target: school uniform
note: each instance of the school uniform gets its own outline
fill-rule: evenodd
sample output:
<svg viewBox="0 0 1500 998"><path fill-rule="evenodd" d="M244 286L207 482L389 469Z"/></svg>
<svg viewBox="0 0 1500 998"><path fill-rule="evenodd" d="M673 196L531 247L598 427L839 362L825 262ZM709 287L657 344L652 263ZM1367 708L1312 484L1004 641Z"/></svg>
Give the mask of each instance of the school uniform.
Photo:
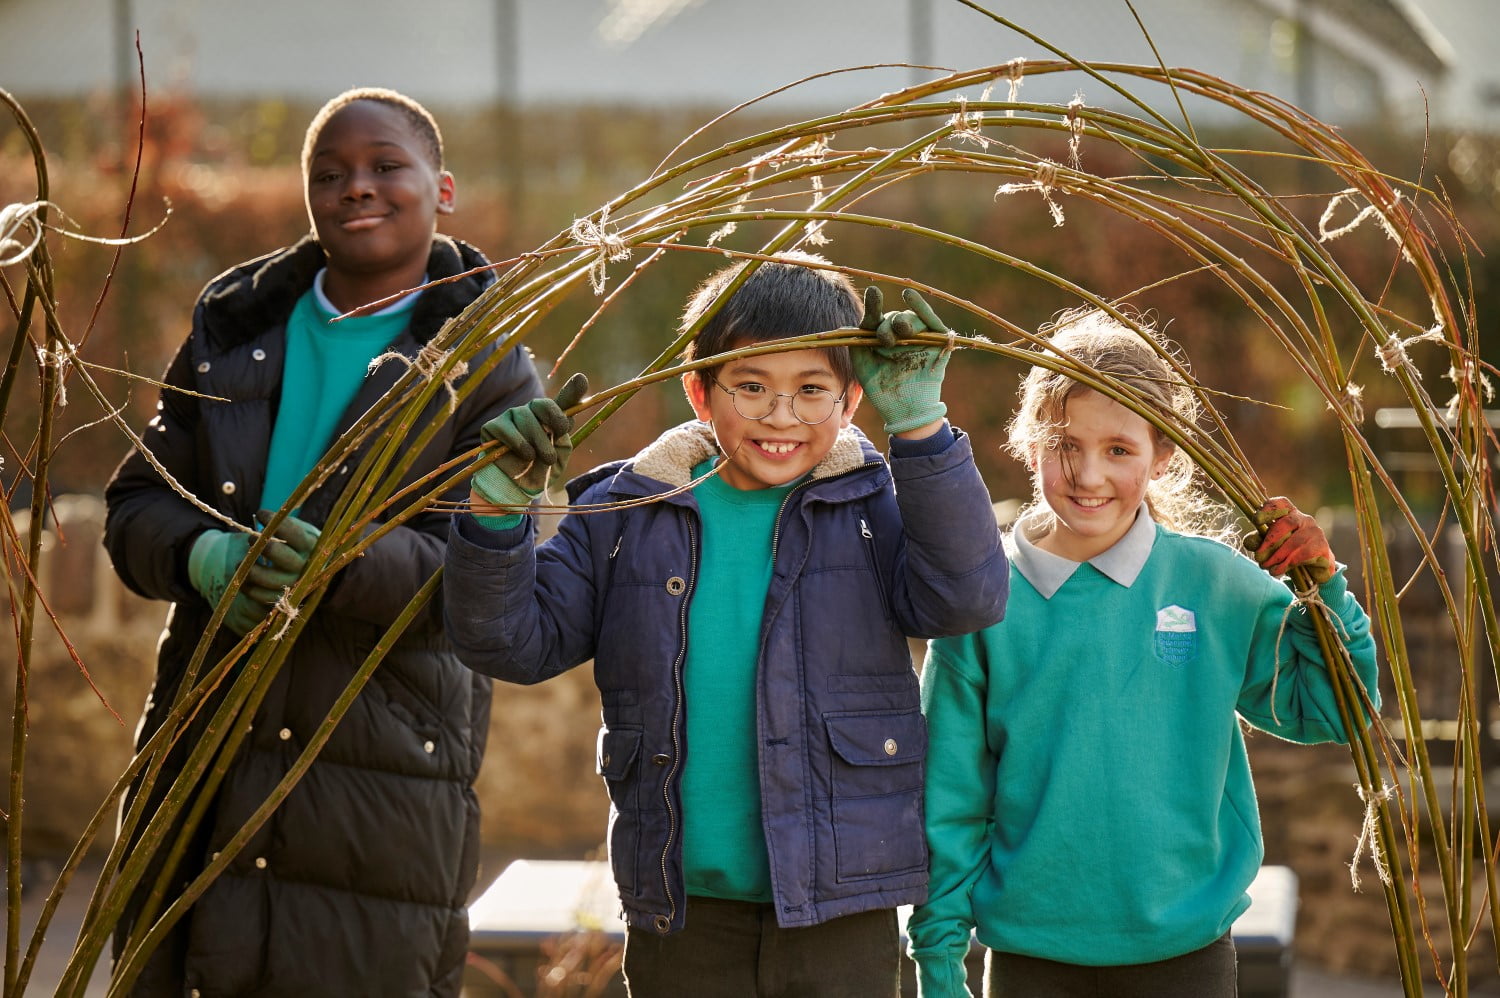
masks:
<svg viewBox="0 0 1500 998"><path fill-rule="evenodd" d="M1215 944L1250 903L1246 891L1263 858L1260 822L1240 723L1301 744L1346 740L1309 609L1295 604L1293 590L1238 551L1215 540L1178 534L1152 521L1143 507L1130 530L1115 546L1082 564L1036 548L1027 516L1007 538L1013 584L1005 622L977 633L932 642L921 683L934 754L945 760L929 772L926 800L933 875L932 896L912 917L908 931L925 998L961 995L971 928L981 943L998 952L1086 966L1143 964L1181 956ZM1378 709L1377 667L1369 620L1339 570L1316 594L1336 619L1360 680Z"/></svg>

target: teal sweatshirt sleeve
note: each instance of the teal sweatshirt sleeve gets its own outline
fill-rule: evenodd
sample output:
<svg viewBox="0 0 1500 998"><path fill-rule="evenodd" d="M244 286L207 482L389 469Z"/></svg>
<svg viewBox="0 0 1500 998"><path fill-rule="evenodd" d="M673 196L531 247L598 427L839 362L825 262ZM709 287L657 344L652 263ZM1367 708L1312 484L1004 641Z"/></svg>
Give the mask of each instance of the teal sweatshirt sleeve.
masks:
<svg viewBox="0 0 1500 998"><path fill-rule="evenodd" d="M929 743L926 791L926 827L930 858L930 889L928 902L916 907L908 923L909 951L917 965L919 998L969 998L964 963L974 922L971 898L974 884L986 866L991 835L997 761L987 739L987 678L977 634L932 641L922 675L922 707L928 723Z"/></svg>
<svg viewBox="0 0 1500 998"><path fill-rule="evenodd" d="M1288 585L1262 573L1269 585L1256 622L1249 668L1238 703L1238 713L1254 726L1288 740L1304 744L1347 742L1332 678L1320 646L1313 615L1319 608L1296 602ZM1376 710L1380 707L1376 653L1368 616L1348 588L1343 569L1318 588L1318 601L1330 612L1356 674Z"/></svg>

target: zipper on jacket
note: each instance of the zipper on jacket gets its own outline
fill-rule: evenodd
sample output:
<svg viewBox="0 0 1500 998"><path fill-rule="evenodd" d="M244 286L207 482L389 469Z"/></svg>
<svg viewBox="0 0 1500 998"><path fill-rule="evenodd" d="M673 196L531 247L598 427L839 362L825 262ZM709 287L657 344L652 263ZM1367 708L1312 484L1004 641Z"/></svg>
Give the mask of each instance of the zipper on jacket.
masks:
<svg viewBox="0 0 1500 998"><path fill-rule="evenodd" d="M680 636L679 652L673 666L674 708L671 726L673 753L672 763L663 784L663 799L669 818L668 834L660 860L660 868L664 891L669 907L668 922L675 921L676 903L670 881L668 862L676 836L678 817L671 800L671 787L680 763L682 752L680 733L683 706L685 698L683 672L688 636L688 608L696 583L698 560L696 549L696 537L692 516L686 516L689 541L689 577L680 606L679 620Z"/></svg>
<svg viewBox="0 0 1500 998"><path fill-rule="evenodd" d="M859 516L859 523L860 534L864 541L863 545L873 580L880 595L883 609L887 616L894 619L890 595L887 589L886 581L880 570L879 560L876 554L873 533L869 526L865 516Z"/></svg>
<svg viewBox="0 0 1500 998"><path fill-rule="evenodd" d="M779 548L779 541L786 510L792 499L799 491L824 479L810 479L791 489L784 498L778 509L774 523L771 553L772 557L773 571ZM686 638L686 601L684 601L683 623L684 647ZM758 653L757 670L760 670L760 663L764 658L765 650L763 646ZM882 462L876 461L870 461L861 466L861 470ZM772 873L772 891L774 896L776 891L774 870ZM694 583L696 579L696 557L693 562L694 568ZM680 670L678 677L679 685L679 704L681 695L680 676ZM691 522L689 526L690 542L692 539ZM663 872L665 878L665 866Z"/></svg>
<svg viewBox="0 0 1500 998"><path fill-rule="evenodd" d="M619 552L620 549L623 542L623 532L617 539L616 543L608 556L608 560L613 560Z"/></svg>
<svg viewBox="0 0 1500 998"><path fill-rule="evenodd" d="M790 490L784 498L776 515L772 541L772 562L774 567L775 561L779 546L779 538L782 527L784 514L793 496L801 489L812 483L815 480L810 480Z"/></svg>
<svg viewBox="0 0 1500 998"><path fill-rule="evenodd" d="M773 566L778 549L784 514L788 505L795 494L802 489L828 479L808 479L795 487L784 497L776 516L772 542L772 558ZM855 470L862 470L882 463L880 460L866 462L857 469L853 469L843 474L848 474Z"/></svg>

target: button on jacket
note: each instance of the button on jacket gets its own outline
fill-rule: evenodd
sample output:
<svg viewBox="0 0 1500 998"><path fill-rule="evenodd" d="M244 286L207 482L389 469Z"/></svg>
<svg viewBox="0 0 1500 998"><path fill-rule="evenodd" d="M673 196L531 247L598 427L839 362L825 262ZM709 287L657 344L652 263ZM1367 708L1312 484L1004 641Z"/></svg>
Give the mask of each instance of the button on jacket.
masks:
<svg viewBox="0 0 1500 998"><path fill-rule="evenodd" d="M922 901L927 894L927 858L922 817L926 735L907 638L969 633L1001 619L1009 571L989 501L964 434L938 455L884 460L858 430L849 427L806 481L792 489L778 515L773 542L773 571L762 622L756 699L762 812L777 920L785 927L812 925L838 916ZM686 752L682 668L700 549L699 510L691 492L663 495L688 483L694 466L716 453L710 426L689 422L668 432L630 461L606 465L569 484L575 504L611 503L660 496L659 502L566 517L556 536L534 550L531 522L509 531L488 531L470 517L455 518L446 564L444 609L450 635L465 665L518 684L539 682L592 658L603 711L597 761L611 800L608 848L624 911L631 925L662 933L682 928L684 907L679 778Z"/></svg>

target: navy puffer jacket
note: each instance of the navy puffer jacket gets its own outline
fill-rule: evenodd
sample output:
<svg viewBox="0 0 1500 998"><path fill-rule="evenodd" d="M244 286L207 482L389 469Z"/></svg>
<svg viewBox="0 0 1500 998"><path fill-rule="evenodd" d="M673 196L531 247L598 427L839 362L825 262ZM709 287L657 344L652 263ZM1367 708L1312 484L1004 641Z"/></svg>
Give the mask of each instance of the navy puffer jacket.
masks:
<svg viewBox="0 0 1500 998"><path fill-rule="evenodd" d="M395 644L302 781L156 952L135 993L155 995L458 995L467 949L467 898L478 868L478 805L472 786L485 745L491 684L460 665L443 633L440 611L433 607ZM193 494L241 524L251 524L258 505L281 387L287 316L325 262L321 246L311 239L237 267L212 281L197 303L191 332L164 376L167 384L200 394L167 391L142 440L160 464ZM374 543L333 581L271 686L174 883L178 891L241 826L280 781L379 637L442 562L448 527L445 513L419 515ZM139 730L143 742L166 716L212 609L188 582L187 553L200 532L222 525L175 493L139 451L130 452L107 487L106 546L120 578L136 593L174 602L160 646L156 680ZM419 425L441 424L406 476L411 481L477 444L484 421L541 393L541 382L527 353L516 349L503 358L451 413L441 391ZM392 349L413 360L422 346L493 281L484 271L425 291ZM454 276L487 262L474 248L439 235L428 260L430 278ZM394 383L406 366L392 361L369 374L335 431L342 432ZM321 527L358 455L305 501L299 516ZM157 800L169 785L192 739L186 738L156 785ZM221 629L206 663L218 662L233 644L234 635ZM128 928L139 905L137 896L121 923ZM463 485L444 498L465 498Z"/></svg>
<svg viewBox="0 0 1500 998"><path fill-rule="evenodd" d="M906 638L971 632L1002 618L1009 571L988 498L963 433L941 454L885 461L857 429L848 428L806 482L791 491L776 520L773 574L765 605L757 694L762 810L776 913L783 927L811 925L842 915L924 901L928 883L922 807L927 733ZM485 674L517 683L537 683L592 658L604 714L596 762L610 795L609 851L625 914L633 926L665 934L683 927L679 776L686 753L682 670L700 551L698 507L690 491L632 508L568 516L556 536L534 550L530 526L489 532L470 517L455 518L445 571L445 610L450 634L464 663ZM664 494L689 482L692 468L716 452L710 426L690 422L667 433L631 461L604 466L569 484L576 504L619 502Z"/></svg>

